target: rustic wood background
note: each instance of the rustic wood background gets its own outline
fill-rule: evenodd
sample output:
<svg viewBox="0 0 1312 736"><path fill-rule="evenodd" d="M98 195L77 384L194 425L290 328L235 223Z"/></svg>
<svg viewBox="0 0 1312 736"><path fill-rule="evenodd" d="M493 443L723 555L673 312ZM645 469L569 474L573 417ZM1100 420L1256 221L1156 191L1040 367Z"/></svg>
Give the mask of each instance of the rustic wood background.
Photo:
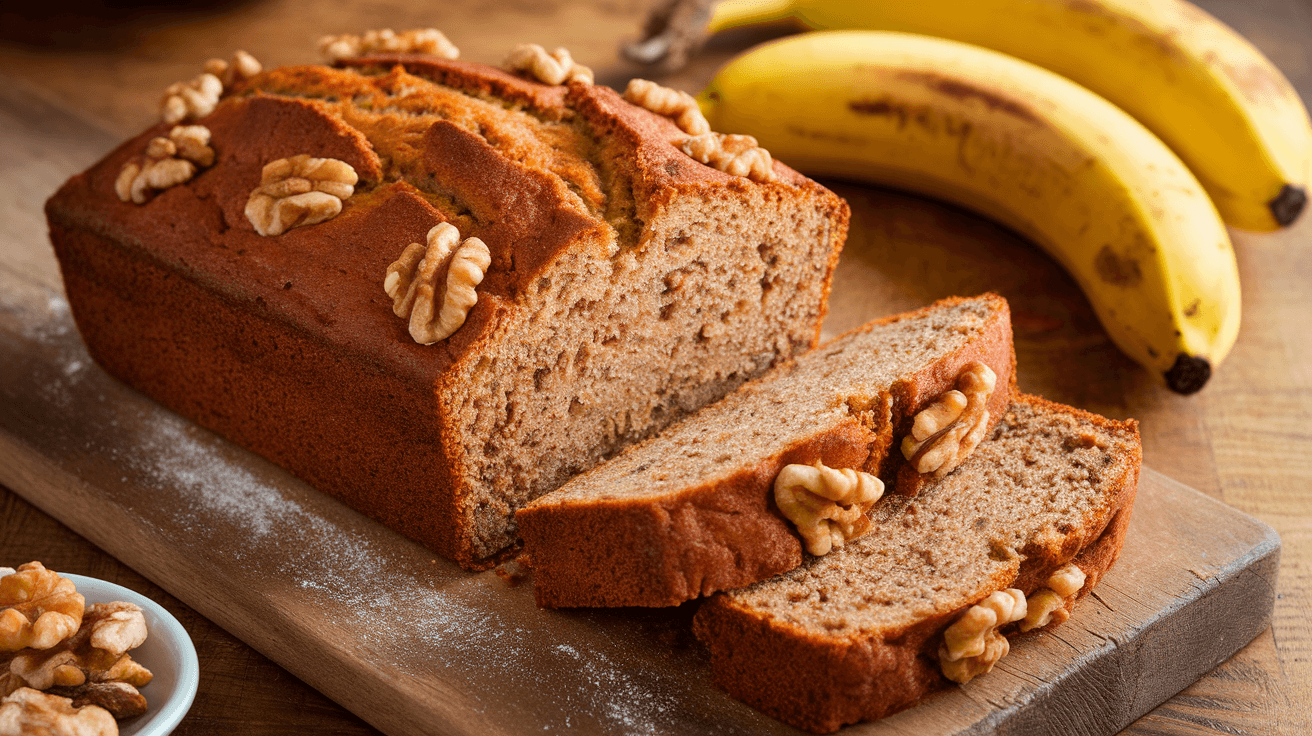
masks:
<svg viewBox="0 0 1312 736"><path fill-rule="evenodd" d="M1236 349L1202 393L1186 399L1167 392L1114 350L1072 282L1044 255L996 226L955 209L887 191L850 185L834 185L854 206L854 228L835 288L835 313L851 320L916 306L946 294L997 290L1013 301L1022 388L1115 417L1137 417L1143 424L1146 464L1272 525L1284 541L1274 625L1238 655L1128 729L1132 734L1305 734L1312 728L1312 432L1312 216L1277 235L1234 234L1245 299L1244 325ZM0 248L24 247L4 254L4 267L21 269L26 279L56 286L59 277L46 250L29 246L46 240L40 203L68 174L84 167L116 140L135 133L154 120L159 92L171 82L194 77L204 59L244 47L268 65L313 61L315 40L322 34L382 27L441 27L470 59L497 63L515 42L565 45L612 87L648 73L616 59L618 40L632 36L649 3L638 0L576 2L453 0L438 4L382 0L350 6L330 0L252 0L171 5L99 1L0 12L0 68L6 97L20 101L24 119L0 119L0 175L8 185L0 201ZM8 490L0 489L0 563L40 559L53 567L112 580L151 596L177 615L193 636L202 662L201 691L179 733L375 733L367 725ZM1203 0L1200 4L1253 40L1312 101L1312 4L1304 0ZM735 51L782 31L768 29L725 33L693 67L663 81L694 91ZM64 151L41 146L42 137L24 133L47 123L86 142Z"/></svg>

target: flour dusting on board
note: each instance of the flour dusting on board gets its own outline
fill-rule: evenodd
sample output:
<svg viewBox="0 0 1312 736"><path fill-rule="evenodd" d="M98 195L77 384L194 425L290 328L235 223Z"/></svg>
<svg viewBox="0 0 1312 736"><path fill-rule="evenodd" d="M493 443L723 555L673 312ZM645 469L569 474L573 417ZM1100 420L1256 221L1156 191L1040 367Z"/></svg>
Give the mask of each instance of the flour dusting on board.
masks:
<svg viewBox="0 0 1312 736"><path fill-rule="evenodd" d="M56 295L34 309L32 299L0 299L0 321L18 316L20 337L36 345L46 364L30 381L47 407L54 441L66 440L68 457L111 462L122 485L152 490L152 518L161 537L180 554L203 563L238 586L255 578L283 581L289 589L264 602L290 606L288 618L311 618L320 636L394 677L408 677L448 694L454 688L470 710L483 713L489 726L534 723L547 733L577 731L632 734L672 733L694 727L702 733L738 730L722 722L687 715L687 703L708 685L689 681L687 663L653 661L649 648L622 618L537 610L528 587L510 588L491 573L465 573L414 544L405 543L259 459L118 384L93 365L73 328L66 301ZM87 428L76 437L60 438L60 428L80 423ZM522 712L506 712L506 703L518 703ZM314 685L314 672L299 672ZM0 394L22 390L9 385Z"/></svg>

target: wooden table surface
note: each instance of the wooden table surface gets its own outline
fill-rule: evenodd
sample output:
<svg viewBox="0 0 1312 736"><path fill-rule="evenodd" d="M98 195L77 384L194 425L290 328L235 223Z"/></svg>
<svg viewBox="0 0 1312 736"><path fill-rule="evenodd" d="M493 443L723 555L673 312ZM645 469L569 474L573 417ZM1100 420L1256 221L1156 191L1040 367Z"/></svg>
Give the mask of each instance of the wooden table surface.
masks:
<svg viewBox="0 0 1312 736"><path fill-rule="evenodd" d="M1111 416L1140 419L1147 465L1265 521L1280 533L1284 544L1274 625L1231 660L1127 729L1130 734L1304 734L1312 732L1312 351L1312 215L1279 235L1234 234L1244 291L1244 324L1235 350L1200 395L1175 397L1115 351L1071 281L1045 256L1006 231L959 210L871 187L833 184L854 206L854 227L834 288L834 299L851 300L844 314L879 313L914 307L946 294L997 290L1013 301L1021 388ZM0 11L0 73L8 100L17 100L26 117L0 120L0 177L7 185L0 199L0 266L29 280L57 286L59 274L48 251L41 203L66 176L92 163L97 153L154 121L159 94L167 84L195 76L203 60L244 48L269 65L315 61L315 40L322 34L384 27L440 27L461 49L463 58L498 63L513 44L523 41L568 46L579 61L597 69L599 82L621 87L630 76L653 76L616 58L617 41L633 34L649 4L640 0L565 2L461 0L427 3L382 0L350 6L330 0L231 0L178 7L104 2L50 4L50 10ZM200 692L178 734L377 733L366 724L7 489L0 488L0 563L11 565L38 558L55 569L108 579L149 595L174 613L193 636L201 662ZM1307 100L1312 100L1312 5L1308 0L1205 0L1199 3L1246 35L1284 70ZM716 40L691 68L659 80L695 92L732 53L782 30L733 31ZM88 145L72 151L50 149L29 133L47 123L73 127ZM828 324L827 333L853 325Z"/></svg>

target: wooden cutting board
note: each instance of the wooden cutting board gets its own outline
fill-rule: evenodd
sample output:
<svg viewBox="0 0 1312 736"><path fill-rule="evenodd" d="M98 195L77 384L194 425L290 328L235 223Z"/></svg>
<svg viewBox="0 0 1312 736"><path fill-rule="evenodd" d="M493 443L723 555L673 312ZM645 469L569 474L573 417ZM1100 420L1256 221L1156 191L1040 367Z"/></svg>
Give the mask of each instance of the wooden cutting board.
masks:
<svg viewBox="0 0 1312 736"><path fill-rule="evenodd" d="M635 733L776 734L793 730L729 698L712 686L706 655L689 633L694 604L672 610L546 611L534 607L530 585L493 572L469 574L295 480L280 469L161 408L105 375L86 355L60 292L0 269L0 481L378 728L390 734ZM1145 470L1123 558L1062 628L1022 637L994 673L880 722L850 727L850 733L1018 733L1105 734L1115 732L1209 671L1267 628L1272 614L1280 541L1269 527L1150 470Z"/></svg>

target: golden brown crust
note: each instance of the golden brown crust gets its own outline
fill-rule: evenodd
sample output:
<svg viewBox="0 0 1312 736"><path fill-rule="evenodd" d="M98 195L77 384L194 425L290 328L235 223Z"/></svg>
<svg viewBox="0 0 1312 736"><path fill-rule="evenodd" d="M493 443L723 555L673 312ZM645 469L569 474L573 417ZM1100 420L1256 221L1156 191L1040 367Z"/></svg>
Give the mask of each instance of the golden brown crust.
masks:
<svg viewBox="0 0 1312 736"><path fill-rule="evenodd" d="M245 80L204 120L219 160L187 184L162 191L144 206L120 201L113 190L121 166L169 127L160 123L119 147L91 169L70 179L47 203L47 214L73 312L94 358L112 374L178 412L287 468L322 490L464 565L478 570L491 564L472 538L455 408L447 403L451 385L496 337L529 286L571 249L604 246L613 236L599 170L598 140L636 152L626 161L646 215L685 193L725 197L764 186L734 179L693 162L668 143L665 119L627 104L605 87L542 85L488 66L426 57L379 55L341 63L377 74L318 66L282 68ZM414 344L381 287L382 274L407 243L422 241L429 227L452 220L488 244L494 261L463 328L433 347ZM265 162L305 153L346 161L361 179L337 218L270 238L257 235L243 212ZM439 98L454 106L465 127L439 121L409 139L377 125L366 140L362 127L378 104L421 107ZM768 185L776 198L804 199L835 218L827 284L846 229L846 203L779 164L780 182ZM593 141L567 127L576 117L588 121ZM456 183L457 192L430 188L428 176ZM535 139L523 131L546 129L557 138ZM466 95L426 83L425 78L452 86ZM408 108L396 120L418 120ZM384 157L373 145L394 147Z"/></svg>
<svg viewBox="0 0 1312 736"><path fill-rule="evenodd" d="M915 413L954 384L961 367L972 361L982 360L995 369L999 385L990 401L992 426L998 421L1012 394L1015 361L1008 306L1002 297L984 294L993 311L986 326L967 345L894 385L876 404L892 403L891 423L881 416L846 417L836 426L817 427L811 435L792 439L787 448L725 478L705 482L660 499L555 502L550 495L516 513L518 527L533 568L537 604L547 607L606 606L673 606L693 598L749 584L796 567L803 559L800 539L773 502L772 483L785 464L821 461L832 467L856 467L891 479L903 460L893 447L898 427L905 434ZM876 326L909 319L968 300L954 297L916 311L876 320L849 333L865 332ZM764 377L739 390L749 390Z"/></svg>
<svg viewBox="0 0 1312 736"><path fill-rule="evenodd" d="M805 630L736 603L730 596L718 595L705 602L694 618L694 634L710 649L715 682L734 697L785 722L816 733L829 733L848 723L881 718L905 708L949 684L941 675L934 654L940 634L961 609L926 618L905 629L852 638L816 636ZM1088 594L1119 556L1137 488L1140 458L1135 421L1118 422L1023 394L1016 398L1042 411L1061 411L1106 428L1133 433L1136 440L1131 451L1114 455L1118 471L1108 503L1091 512L1087 525L1069 535L1077 546L1068 552L1063 544L1057 557L1047 553L1026 559L1014 579L984 581L985 592L1015 586L1031 595L1056 569L1073 560L1089 577L1080 595ZM1049 550L1026 550L1030 553L1053 552Z"/></svg>

